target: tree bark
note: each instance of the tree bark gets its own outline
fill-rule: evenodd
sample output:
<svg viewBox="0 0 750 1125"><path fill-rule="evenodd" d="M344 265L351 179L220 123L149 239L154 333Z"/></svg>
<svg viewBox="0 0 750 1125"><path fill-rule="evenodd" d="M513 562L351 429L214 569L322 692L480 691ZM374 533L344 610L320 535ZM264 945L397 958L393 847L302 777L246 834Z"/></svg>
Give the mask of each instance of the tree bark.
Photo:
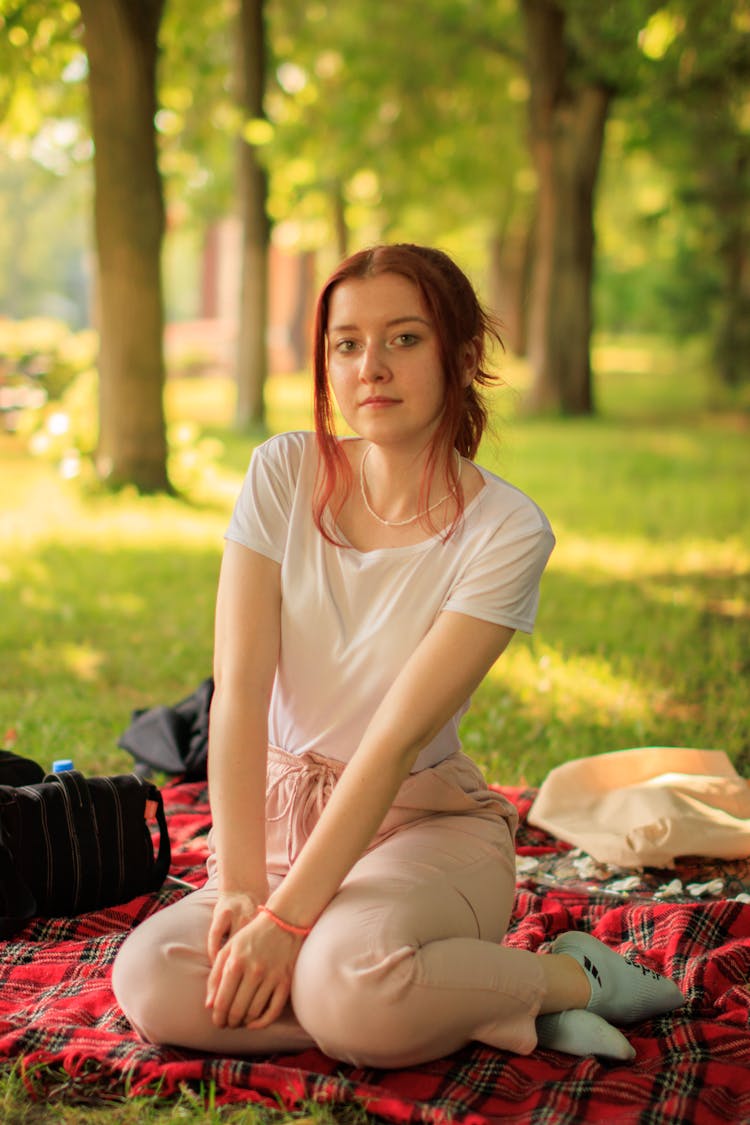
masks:
<svg viewBox="0 0 750 1125"><path fill-rule="evenodd" d="M340 181L336 181L333 185L331 193L335 247L338 260L342 261L349 255L349 231L347 223L343 187Z"/></svg>
<svg viewBox="0 0 750 1125"><path fill-rule="evenodd" d="M236 425L240 429L264 428L265 424L264 388L268 372L268 354L267 333L269 301L269 259L270 225L267 215L267 176L254 146L240 139L238 163L239 208L242 224L242 267L238 328ZM264 117L265 58L264 0L241 0L239 18L238 102L248 118L257 119Z"/></svg>
<svg viewBox="0 0 750 1125"><path fill-rule="evenodd" d="M526 335L527 325L526 311L528 298L531 243L533 236L533 221L530 217L525 224L518 222L507 222L490 237L488 248L489 268L489 289L490 307L499 317L503 342L516 356L526 355L527 341Z"/></svg>
<svg viewBox="0 0 750 1125"><path fill-rule="evenodd" d="M743 155L736 160L736 174L728 185L724 182L714 194L713 204L723 230L720 257L724 272L722 301L715 345L717 367L721 380L727 387L735 388L750 380L750 223L746 197L741 188L747 181L747 158Z"/></svg>
<svg viewBox="0 0 750 1125"><path fill-rule="evenodd" d="M538 190L533 271L528 330L528 354L534 377L529 399L530 409L575 414L592 414L594 407L590 362L591 309L594 245L593 204L611 92L603 85L583 80L575 83L569 47L565 39L565 14L552 0L522 0L527 50L527 69L530 86L529 121L531 149L538 181Z"/></svg>
<svg viewBox="0 0 750 1125"><path fill-rule="evenodd" d="M99 367L99 436L94 465L100 478L114 488L128 483L145 492L169 490L164 410L163 307L161 276L161 252L164 230L164 208L155 137L157 38L164 0L80 0L89 69L90 108L95 154L95 230L98 265L97 287L100 340Z"/></svg>
<svg viewBox="0 0 750 1125"><path fill-rule="evenodd" d="M734 246L727 247L723 256L725 271L724 300L715 348L717 368L722 381L728 388L736 388L750 381L750 260L746 249L739 240Z"/></svg>

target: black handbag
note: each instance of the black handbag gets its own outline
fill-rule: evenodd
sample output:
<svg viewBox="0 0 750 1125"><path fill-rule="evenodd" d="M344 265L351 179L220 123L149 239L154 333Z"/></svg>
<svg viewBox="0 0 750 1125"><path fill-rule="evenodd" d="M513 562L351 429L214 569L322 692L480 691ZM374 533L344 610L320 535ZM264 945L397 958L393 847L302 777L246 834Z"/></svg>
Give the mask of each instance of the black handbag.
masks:
<svg viewBox="0 0 750 1125"><path fill-rule="evenodd" d="M10 937L35 916L69 916L130 901L133 897L160 889L170 868L171 850L162 797L158 787L134 774L85 778L79 771L70 770L48 775L38 784L0 785L0 938ZM155 818L159 827L159 841L156 855L148 822Z"/></svg>
<svg viewBox="0 0 750 1125"><path fill-rule="evenodd" d="M10 751L0 749L0 785L8 785L15 786L32 784L42 781L45 776L45 771L37 762L20 756Z"/></svg>

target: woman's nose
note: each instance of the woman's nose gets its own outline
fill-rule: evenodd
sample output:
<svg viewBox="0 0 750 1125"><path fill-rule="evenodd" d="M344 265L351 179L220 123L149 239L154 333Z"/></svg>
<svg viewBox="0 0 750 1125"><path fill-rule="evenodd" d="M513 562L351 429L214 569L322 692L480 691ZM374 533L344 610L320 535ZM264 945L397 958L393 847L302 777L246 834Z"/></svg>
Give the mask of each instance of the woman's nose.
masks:
<svg viewBox="0 0 750 1125"><path fill-rule="evenodd" d="M373 342L366 345L362 352L359 375L361 380L367 382L381 382L388 378L390 374L384 348Z"/></svg>

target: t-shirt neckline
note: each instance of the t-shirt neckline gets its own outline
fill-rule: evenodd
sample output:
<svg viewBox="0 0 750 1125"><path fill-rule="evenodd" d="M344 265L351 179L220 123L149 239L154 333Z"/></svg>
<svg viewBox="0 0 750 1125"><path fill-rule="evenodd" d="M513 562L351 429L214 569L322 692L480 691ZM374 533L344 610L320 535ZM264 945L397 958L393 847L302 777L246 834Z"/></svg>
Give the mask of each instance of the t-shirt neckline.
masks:
<svg viewBox="0 0 750 1125"><path fill-rule="evenodd" d="M351 544L337 523L334 528L346 549L363 558L368 558L386 554L392 555L415 553L425 550L443 541L440 532L416 543L393 547L379 547L365 552ZM486 491L489 473L481 466L472 462L481 474L484 482L482 487L466 506L463 513L463 520L467 519Z"/></svg>

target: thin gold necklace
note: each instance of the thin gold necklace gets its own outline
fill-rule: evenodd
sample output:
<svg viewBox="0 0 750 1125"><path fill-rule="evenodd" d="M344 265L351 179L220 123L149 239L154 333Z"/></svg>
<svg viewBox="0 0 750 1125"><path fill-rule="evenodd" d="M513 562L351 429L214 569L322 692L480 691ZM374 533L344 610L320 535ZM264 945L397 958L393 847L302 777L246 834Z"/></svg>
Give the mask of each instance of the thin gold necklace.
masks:
<svg viewBox="0 0 750 1125"><path fill-rule="evenodd" d="M371 506L367 494L367 486L365 474L365 464L373 445L369 445L361 459L359 477L361 494L367 512L382 525L389 527L396 527L405 526L415 522L422 515L427 515L455 495L461 478L463 461L458 450L454 450L458 463L457 479L455 485L440 499L431 505L422 513L418 512L413 516L403 520L393 521L385 519L376 513Z"/></svg>

